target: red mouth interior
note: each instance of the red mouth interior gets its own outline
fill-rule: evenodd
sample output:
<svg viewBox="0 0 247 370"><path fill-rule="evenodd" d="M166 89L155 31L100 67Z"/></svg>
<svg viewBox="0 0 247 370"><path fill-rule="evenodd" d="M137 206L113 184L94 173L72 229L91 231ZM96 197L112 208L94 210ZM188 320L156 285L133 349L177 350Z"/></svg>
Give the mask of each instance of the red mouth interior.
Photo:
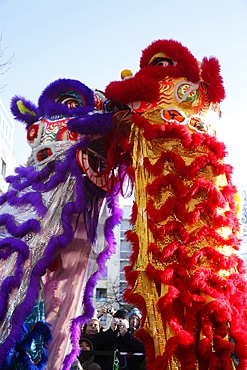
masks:
<svg viewBox="0 0 247 370"><path fill-rule="evenodd" d="M45 148L41 150L37 153L37 158L39 162L40 162L48 158L52 155L52 150L49 148Z"/></svg>

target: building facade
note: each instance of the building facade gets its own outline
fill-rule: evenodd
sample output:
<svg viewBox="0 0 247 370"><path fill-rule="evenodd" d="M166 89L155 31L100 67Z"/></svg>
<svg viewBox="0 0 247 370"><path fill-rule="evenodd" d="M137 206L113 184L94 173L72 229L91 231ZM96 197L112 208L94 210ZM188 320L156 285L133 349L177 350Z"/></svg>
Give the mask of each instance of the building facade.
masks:
<svg viewBox="0 0 247 370"><path fill-rule="evenodd" d="M8 185L5 181L5 177L11 174L13 174L15 166L15 159L13 155L14 130L14 123L9 113L0 99L0 194L7 190Z"/></svg>
<svg viewBox="0 0 247 370"><path fill-rule="evenodd" d="M131 252L131 244L126 239L125 232L131 228L130 222L130 218L132 207L131 201L129 204L123 204L121 207L123 211L123 216L121 224L115 228L116 248L116 253L112 255L107 264L107 270L105 276L99 280L94 291L93 302L95 309L95 317L103 306L106 306L109 313L108 315L104 315L101 319L103 326L108 327L111 319L111 312L113 312L120 308L124 308L128 310L131 308L123 299L123 293L127 287L127 283L125 278L124 267L128 265Z"/></svg>

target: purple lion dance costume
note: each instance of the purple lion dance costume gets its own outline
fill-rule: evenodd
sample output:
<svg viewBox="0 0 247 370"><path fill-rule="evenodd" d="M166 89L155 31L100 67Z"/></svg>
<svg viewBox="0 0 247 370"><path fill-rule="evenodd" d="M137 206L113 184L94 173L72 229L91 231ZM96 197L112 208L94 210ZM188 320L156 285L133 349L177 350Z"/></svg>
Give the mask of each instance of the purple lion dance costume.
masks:
<svg viewBox="0 0 247 370"><path fill-rule="evenodd" d="M98 278L104 271L106 261L115 249L113 227L121 221L121 213L113 189L117 187L117 183L107 167L105 155L106 137L113 127L112 118L114 110L100 91L93 91L78 81L63 79L51 83L40 96L38 106L20 97L14 97L11 104L11 109L16 119L26 124L28 142L33 149L27 165L16 169L16 175L8 177L9 190L0 196L0 365L0 369L53 369L69 369L79 353L78 342L81 326L94 314L91 297Z"/></svg>

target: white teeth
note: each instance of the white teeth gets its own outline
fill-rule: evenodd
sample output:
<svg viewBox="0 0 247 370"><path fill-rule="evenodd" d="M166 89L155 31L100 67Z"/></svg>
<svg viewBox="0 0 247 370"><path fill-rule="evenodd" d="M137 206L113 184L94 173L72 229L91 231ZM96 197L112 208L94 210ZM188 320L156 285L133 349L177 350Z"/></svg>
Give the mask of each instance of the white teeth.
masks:
<svg viewBox="0 0 247 370"><path fill-rule="evenodd" d="M89 178L91 182L100 188L105 191L109 191L111 185L110 176L108 176L99 172L94 171L90 165L89 161L89 157L87 153L88 152L84 152L80 149L78 149L76 154L76 158L78 163L87 177Z"/></svg>

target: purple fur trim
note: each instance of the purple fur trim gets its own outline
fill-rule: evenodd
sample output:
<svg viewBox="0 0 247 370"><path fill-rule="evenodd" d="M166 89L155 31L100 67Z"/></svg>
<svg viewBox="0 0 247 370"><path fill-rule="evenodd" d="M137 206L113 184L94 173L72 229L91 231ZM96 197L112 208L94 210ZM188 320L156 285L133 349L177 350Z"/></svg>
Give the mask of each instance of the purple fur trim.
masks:
<svg viewBox="0 0 247 370"><path fill-rule="evenodd" d="M0 215L0 225L5 225L7 230L12 236L17 237L21 237L25 236L28 232L34 232L36 233L40 231L40 225L38 221L34 219L28 220L21 225L17 226L14 221L13 216L7 215L9 214L3 214L5 215Z"/></svg>
<svg viewBox="0 0 247 370"><path fill-rule="evenodd" d="M18 197L19 196L15 196L14 198L14 194L8 196L8 203L13 206L19 206L27 204L31 204L37 211L40 216L44 216L47 211L47 207L43 205L41 194L33 192L30 192Z"/></svg>
<svg viewBox="0 0 247 370"><path fill-rule="evenodd" d="M86 115L88 112L93 110L95 105L94 98L94 92L85 85L78 81L69 79L60 79L55 81L48 85L41 95L38 102L39 108L39 114L41 117L46 116L57 114L61 114L67 117L74 115ZM56 103L54 99L71 94L78 95L78 100L79 98L83 102L83 106L73 108L73 112L66 104Z"/></svg>
<svg viewBox="0 0 247 370"><path fill-rule="evenodd" d="M27 179L26 175L30 173L34 172L33 167L29 166L31 167L19 167L15 169L15 172L17 175L18 176L14 175L6 177L6 181L10 184L11 184L13 188L20 191L32 185L32 181L31 179Z"/></svg>
<svg viewBox="0 0 247 370"><path fill-rule="evenodd" d="M92 304L92 299L93 291L100 276L103 272L105 268L105 263L109 258L115 251L116 242L114 235L114 227L121 222L122 216L122 211L118 205L117 199L112 195L107 195L107 202L108 206L111 211L111 214L106 221L105 228L105 236L107 243L108 247L98 256L97 261L99 267L98 271L93 274L87 282L85 289L83 301L84 314L72 320L70 331L71 335L72 350L65 358L62 370L69 370L73 362L74 362L80 351L78 347L78 344L80 336L80 327L89 320L93 316L94 312L94 308Z"/></svg>
<svg viewBox="0 0 247 370"><path fill-rule="evenodd" d="M7 192L2 194L0 197L0 206L4 204L7 201L8 197L10 198L17 193L15 192L17 191L11 190Z"/></svg>
<svg viewBox="0 0 247 370"><path fill-rule="evenodd" d="M77 132L84 135L88 135L93 134L96 132L99 134L108 134L110 130L112 130L114 126L112 120L112 114L108 113L96 113L92 115L88 115L87 117L83 118L80 117L71 119L67 124L69 130L73 132Z"/></svg>
<svg viewBox="0 0 247 370"><path fill-rule="evenodd" d="M38 120L38 110L35 104L30 101L25 99L25 98L18 96L14 96L11 101L10 108L11 112L15 118L16 119L26 124L26 129L31 125ZM21 113L18 107L17 102L21 100L23 103L23 105L28 109L24 112L26 113ZM31 114L28 110L32 112L34 113L32 114Z"/></svg>
<svg viewBox="0 0 247 370"><path fill-rule="evenodd" d="M24 258L25 259L27 259L29 255L29 250L25 242L21 240L15 239L17 238L7 237L9 238L2 239L0 242L0 247L5 249L1 250L3 251L0 251L0 258L2 258L6 257L10 255L12 250L14 251L18 251ZM20 257L18 255L17 262ZM20 262L23 263L23 261ZM8 247L7 249L5 248Z"/></svg>
<svg viewBox="0 0 247 370"><path fill-rule="evenodd" d="M71 111L66 104L57 103L53 101L50 101L46 102L45 107L44 109L40 108L40 118L44 117L47 118L55 116L55 115L59 115L65 117L71 117L72 112ZM93 111L94 106L86 107L88 106L84 107L73 108L73 115L86 116L89 112Z"/></svg>
<svg viewBox="0 0 247 370"><path fill-rule="evenodd" d="M84 137L81 141L69 149L66 158L65 162L59 162L53 161L49 163L40 171L36 171L32 166L26 167L18 167L15 171L19 176L9 176L7 179L13 188L20 191L30 186L35 190L41 192L46 192L53 189L61 183L67 179L68 173L71 173L76 176L82 176L82 173L75 159L77 149L86 147L88 143L89 139ZM50 178L50 174L54 171L54 175ZM8 198L12 193L6 197Z"/></svg>
<svg viewBox="0 0 247 370"><path fill-rule="evenodd" d="M29 256L29 250L26 244L22 241L12 238L8 238L1 241L0 246L3 247L10 247L6 252L1 252L0 258L6 256L10 255L10 251L14 251L18 252L18 255L16 263L16 269L14 275L9 277L5 279L2 283L0 294L0 320L2 319L6 309L7 305L8 297L12 290L20 286L21 280L23 273L22 266L25 261Z"/></svg>
<svg viewBox="0 0 247 370"><path fill-rule="evenodd" d="M26 124L26 130L41 117L50 117L56 115L67 117L76 116L85 116L94 109L95 105L94 96L94 92L85 85L77 80L67 79L59 79L48 85L41 95L38 102L39 107L30 101L22 97L14 96L11 101L10 108L13 115L16 119ZM80 104L82 105L71 109L66 105L55 101L56 98L70 96L76 99ZM24 113L20 112L17 102L21 100L27 109Z"/></svg>

